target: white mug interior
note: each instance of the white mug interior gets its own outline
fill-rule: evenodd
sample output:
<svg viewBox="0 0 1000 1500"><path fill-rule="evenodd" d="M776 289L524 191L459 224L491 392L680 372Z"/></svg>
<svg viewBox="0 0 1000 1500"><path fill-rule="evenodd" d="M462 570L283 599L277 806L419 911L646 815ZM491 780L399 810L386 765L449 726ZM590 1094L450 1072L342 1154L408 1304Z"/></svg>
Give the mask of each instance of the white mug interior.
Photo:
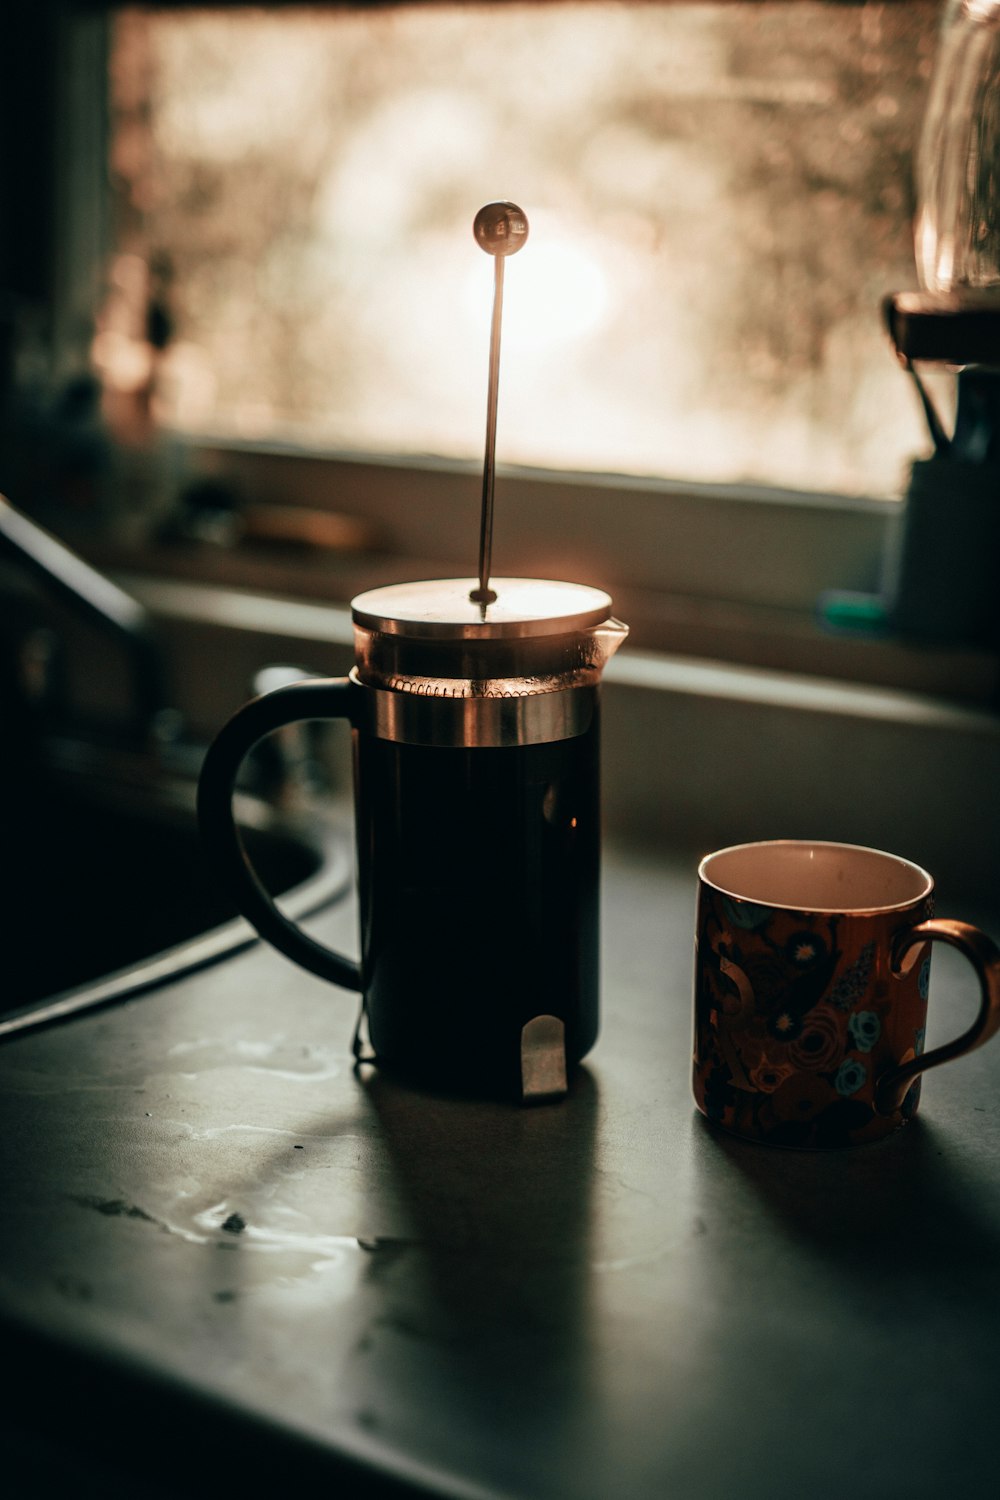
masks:
<svg viewBox="0 0 1000 1500"><path fill-rule="evenodd" d="M934 882L925 870L901 857L874 849L841 843L785 840L743 844L718 851L703 858L699 868L700 879L727 895L761 905L821 913L880 912L906 908L930 894Z"/></svg>

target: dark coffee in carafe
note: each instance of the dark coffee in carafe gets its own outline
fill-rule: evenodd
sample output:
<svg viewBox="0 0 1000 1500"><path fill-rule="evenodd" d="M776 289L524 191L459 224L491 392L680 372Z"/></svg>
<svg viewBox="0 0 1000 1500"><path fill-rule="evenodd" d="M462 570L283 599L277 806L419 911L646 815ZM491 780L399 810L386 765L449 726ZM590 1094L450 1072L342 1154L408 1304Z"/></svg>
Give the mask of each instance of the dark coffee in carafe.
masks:
<svg viewBox="0 0 1000 1500"><path fill-rule="evenodd" d="M515 748L433 749L358 736L357 820L364 990L371 1044L382 1062L416 1078L477 1089L506 1091L519 1075L522 1029L537 1015L551 1015L564 1023L566 1059L571 1066L592 1047L598 1030L599 856L598 728L596 714L588 730L570 739Z"/></svg>

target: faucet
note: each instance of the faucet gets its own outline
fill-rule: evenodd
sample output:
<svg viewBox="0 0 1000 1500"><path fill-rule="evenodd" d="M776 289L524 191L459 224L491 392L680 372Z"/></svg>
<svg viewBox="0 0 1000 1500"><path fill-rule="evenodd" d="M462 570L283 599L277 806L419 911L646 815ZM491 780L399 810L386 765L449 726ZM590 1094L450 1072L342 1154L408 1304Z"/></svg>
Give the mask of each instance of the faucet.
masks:
<svg viewBox="0 0 1000 1500"><path fill-rule="evenodd" d="M118 640L131 662L132 692L129 749L154 750L157 766L196 775L203 747L184 743L180 715L167 696L164 664L154 624L149 612L135 599L0 496L0 553L14 554L56 596ZM254 791L272 805L293 805L298 797L321 795L330 789L316 725L296 726L256 747L247 772ZM285 683L313 675L307 670L286 665L267 665L255 674L252 691L259 696ZM45 642L32 642L39 660L33 664L43 681L52 673Z"/></svg>
<svg viewBox="0 0 1000 1500"><path fill-rule="evenodd" d="M167 705L164 666L149 611L57 539L13 507L7 499L0 494L0 553L11 553L27 565L49 591L119 640L130 661L132 682L131 733L140 748L155 741L158 716Z"/></svg>

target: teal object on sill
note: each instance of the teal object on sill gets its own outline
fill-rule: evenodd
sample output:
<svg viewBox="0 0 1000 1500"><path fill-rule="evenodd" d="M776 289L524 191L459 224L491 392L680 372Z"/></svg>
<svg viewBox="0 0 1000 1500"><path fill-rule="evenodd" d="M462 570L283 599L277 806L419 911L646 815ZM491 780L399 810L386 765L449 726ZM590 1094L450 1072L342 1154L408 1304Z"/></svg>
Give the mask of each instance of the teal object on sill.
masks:
<svg viewBox="0 0 1000 1500"><path fill-rule="evenodd" d="M844 591L832 591L821 596L818 607L820 620L825 627L837 633L867 636L883 636L889 632L889 619L885 600L878 594Z"/></svg>

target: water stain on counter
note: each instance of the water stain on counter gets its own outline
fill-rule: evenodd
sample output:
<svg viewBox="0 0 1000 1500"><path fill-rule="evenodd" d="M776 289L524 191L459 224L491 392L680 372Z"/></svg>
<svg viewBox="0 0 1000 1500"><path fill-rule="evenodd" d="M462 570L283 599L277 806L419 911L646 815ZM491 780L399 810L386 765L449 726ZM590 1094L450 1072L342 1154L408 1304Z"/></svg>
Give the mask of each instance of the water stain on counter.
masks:
<svg viewBox="0 0 1000 1500"><path fill-rule="evenodd" d="M205 1294L220 1308L263 1297L316 1296L323 1287L321 1306L328 1306L331 1292L337 1302L353 1294L362 1282L393 1275L407 1252L419 1248L419 1242L404 1236L373 1234L338 1234L319 1231L306 1215L286 1205L272 1203L256 1214L247 1204L224 1199L196 1209L176 1202L169 1214L158 1215L126 1197L72 1195L71 1202L108 1220L129 1221L145 1230L165 1234L210 1256L205 1262Z"/></svg>
<svg viewBox="0 0 1000 1500"><path fill-rule="evenodd" d="M269 1040L252 1041L245 1038L200 1037L176 1042L157 1056L151 1069L149 1059L130 1059L112 1071L97 1073L73 1070L72 1065L57 1072L44 1072L37 1068L12 1066L5 1069L4 1086L7 1093L41 1097L53 1095L143 1093L160 1079L181 1078L191 1081L205 1074L228 1070L244 1075L266 1076L298 1084L327 1084L343 1074L347 1065L341 1048L306 1045L279 1037Z"/></svg>
<svg viewBox="0 0 1000 1500"><path fill-rule="evenodd" d="M289 1041L280 1035L270 1040L250 1040L242 1037L224 1041L210 1036L175 1042L166 1053L168 1059L190 1059L195 1066L187 1064L177 1069L178 1075L190 1080L206 1073L235 1068L241 1073L264 1075L296 1083L327 1083L343 1074L345 1065L342 1049L320 1048Z"/></svg>

